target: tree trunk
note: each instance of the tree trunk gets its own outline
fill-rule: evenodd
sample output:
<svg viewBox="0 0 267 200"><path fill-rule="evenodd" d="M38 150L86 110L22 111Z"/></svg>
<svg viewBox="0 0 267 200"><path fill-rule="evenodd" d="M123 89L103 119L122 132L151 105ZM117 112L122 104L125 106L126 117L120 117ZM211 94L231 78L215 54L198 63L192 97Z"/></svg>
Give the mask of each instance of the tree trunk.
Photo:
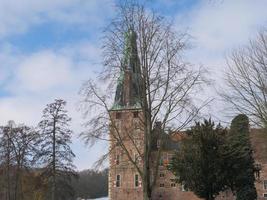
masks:
<svg viewBox="0 0 267 200"><path fill-rule="evenodd" d="M8 145L7 149L8 147L7 152L7 179L8 189L7 194L8 200L11 200L11 193L10 178L10 139L8 135Z"/></svg>
<svg viewBox="0 0 267 200"><path fill-rule="evenodd" d="M15 200L19 199L17 198L18 196L18 187L19 189L18 185L19 181L19 177L20 173L19 175L20 172L19 167L19 163L17 163L16 175L15 182L15 191L13 192L15 192L14 196L14 200Z"/></svg>
<svg viewBox="0 0 267 200"><path fill-rule="evenodd" d="M53 148L52 163L52 200L55 200L56 183L56 166L54 165L56 165L55 161L56 163L56 157L55 153L56 149L56 123L54 120L53 127Z"/></svg>
<svg viewBox="0 0 267 200"><path fill-rule="evenodd" d="M144 107L143 109L144 113L144 122L145 120L144 129L144 157L143 176L143 196L144 200L151 200L152 191L151 178L151 169L150 165L151 151L151 117L150 112L148 108L148 104L146 99L145 98L143 99ZM145 95L144 94L146 93L143 93L144 97Z"/></svg>
<svg viewBox="0 0 267 200"><path fill-rule="evenodd" d="M151 195L152 191L151 193L150 180L150 169L149 160L148 162L145 158L144 162L144 166L143 181L143 199L146 200L151 200Z"/></svg>

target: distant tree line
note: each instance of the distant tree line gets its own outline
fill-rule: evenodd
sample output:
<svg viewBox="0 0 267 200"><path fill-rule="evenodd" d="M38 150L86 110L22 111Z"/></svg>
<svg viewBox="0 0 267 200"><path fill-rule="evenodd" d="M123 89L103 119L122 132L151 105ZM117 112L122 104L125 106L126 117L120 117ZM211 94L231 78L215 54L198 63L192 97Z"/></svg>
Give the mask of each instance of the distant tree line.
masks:
<svg viewBox="0 0 267 200"><path fill-rule="evenodd" d="M72 181L72 186L76 193L75 196L78 197L85 199L93 199L103 197L107 197L108 195L108 169L105 169L101 171L91 170L86 170L78 172L78 174L79 178Z"/></svg>

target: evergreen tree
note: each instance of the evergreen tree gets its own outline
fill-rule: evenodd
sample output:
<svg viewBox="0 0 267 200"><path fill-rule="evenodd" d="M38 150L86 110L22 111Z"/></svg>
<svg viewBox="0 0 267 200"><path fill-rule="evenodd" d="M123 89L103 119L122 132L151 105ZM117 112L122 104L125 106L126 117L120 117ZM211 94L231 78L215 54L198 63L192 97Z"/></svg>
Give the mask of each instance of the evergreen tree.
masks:
<svg viewBox="0 0 267 200"><path fill-rule="evenodd" d="M249 120L247 116L243 114L240 114L233 119L231 125L230 129L224 149L223 158L224 162L222 166L224 166L223 170L226 176L225 176L227 184L236 194L237 200L253 200L257 199L257 194L254 183L255 179L254 172L254 160L252 154L252 148L250 143L249 132Z"/></svg>
<svg viewBox="0 0 267 200"><path fill-rule="evenodd" d="M211 120L205 120L204 123L197 123L189 132L189 136L181 142L181 146L170 165L170 170L174 173L176 177L178 182L182 184L187 188L195 193L198 197L203 198L207 200L213 200L218 195L220 191L224 190L225 188L223 181L223 177L221 177L220 156L221 152L220 152L224 142L224 135L226 131L219 124L216 128L214 124Z"/></svg>
<svg viewBox="0 0 267 200"><path fill-rule="evenodd" d="M72 131L69 128L69 123L71 120L68 116L65 108L66 102L60 99L56 99L53 103L47 105L43 112L42 120L39 124L39 128L41 132L42 139L41 144L40 158L41 162L44 166L44 170L43 175L47 180L49 184L49 189L47 198L50 200L66 200L73 196L73 190L70 183L71 177L75 175L73 160L74 156L75 156L70 147Z"/></svg>

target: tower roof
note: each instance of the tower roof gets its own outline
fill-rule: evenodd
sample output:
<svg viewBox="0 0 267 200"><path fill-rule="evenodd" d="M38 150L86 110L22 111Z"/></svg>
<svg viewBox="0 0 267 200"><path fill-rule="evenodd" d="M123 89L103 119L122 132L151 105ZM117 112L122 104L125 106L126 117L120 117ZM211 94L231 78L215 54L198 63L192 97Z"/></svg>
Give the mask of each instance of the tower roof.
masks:
<svg viewBox="0 0 267 200"><path fill-rule="evenodd" d="M137 45L137 35L133 28L129 28L129 29L125 34L125 38L123 56L123 62L120 68L120 75L117 82L117 86L116 90L115 99L112 110L127 109L136 108L141 108L140 100L141 92L141 76L140 61L138 56Z"/></svg>

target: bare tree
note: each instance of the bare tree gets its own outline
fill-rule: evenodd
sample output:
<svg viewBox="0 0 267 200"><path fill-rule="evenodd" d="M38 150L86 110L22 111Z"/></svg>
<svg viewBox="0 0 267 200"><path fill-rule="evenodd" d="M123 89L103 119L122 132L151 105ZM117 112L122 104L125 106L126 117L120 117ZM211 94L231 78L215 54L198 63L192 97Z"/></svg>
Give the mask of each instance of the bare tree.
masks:
<svg viewBox="0 0 267 200"><path fill-rule="evenodd" d="M26 126L24 125L20 125L13 129L11 142L12 148L14 152L15 166L16 173L15 180L15 189L14 196L15 196L14 200L21 200L25 199L24 197L24 193L26 193L22 191L23 184L22 182L23 174L26 174L26 171L31 168L34 164L34 157L36 156L37 152L37 147L39 136L38 132L34 129Z"/></svg>
<svg viewBox="0 0 267 200"><path fill-rule="evenodd" d="M7 183L6 194L7 192L6 199L23 200L24 198L24 192L22 191L23 183L23 176L27 174L27 170L32 167L34 162L34 158L37 152L36 147L38 137L38 133L32 128L28 127L24 125L17 125L12 121L10 121L7 126L0 127L0 133L1 139L0 148L2 164L2 169L5 169L5 178Z"/></svg>
<svg viewBox="0 0 267 200"><path fill-rule="evenodd" d="M13 195L12 196L13 188L11 187L12 183L12 169L11 169L14 164L13 162L14 160L13 149L12 151L11 141L12 137L11 136L14 122L10 120L7 126L3 126L0 128L1 138L1 142L0 146L1 146L0 150L1 158L1 165L3 170L2 171L3 173L1 178L3 178L5 183L4 187L2 187L4 195L7 200L10 200Z"/></svg>
<svg viewBox="0 0 267 200"><path fill-rule="evenodd" d="M107 158L118 145L122 150L128 159L138 172L142 180L143 194L144 200L151 199L152 192L157 180L157 176L152 176L150 172L157 171L161 154L161 146L156 153L156 164L152 166L151 162L152 152L152 144L154 128L159 120L161 123L161 130L165 132L170 129L177 131L182 129L189 125L192 120L196 117L204 103L198 107L194 105L192 98L198 91L204 82L203 75L204 71L201 69L194 70L190 64L183 61L182 56L183 52L186 48L188 36L186 33L179 33L174 30L173 24L169 23L166 19L154 12L146 9L141 5L133 3L127 1L125 4L121 4L117 7L118 15L106 28L104 34L103 48L104 62L104 71L100 77L101 81L105 80L107 84L106 91L101 93L101 87L104 88L103 84L99 86L91 80L85 83L82 87L81 93L83 97L80 108L84 115L90 118L86 124L88 130L81 134L85 141L92 144L99 140L111 140L111 146L109 152L100 159L100 163ZM139 124L135 127L119 127L112 110L120 109L124 105L128 105L135 109L140 109ZM127 92L130 94L122 94L126 78L131 72L132 86L132 92ZM128 147L129 143L135 149L141 161L132 155ZM135 129L139 129L143 134L140 144L135 133ZM114 95L114 83L117 83L115 102L112 107L111 99ZM123 133L119 130L124 129ZM158 138L159 141L163 138Z"/></svg>
<svg viewBox="0 0 267 200"><path fill-rule="evenodd" d="M267 34L266 30L261 32L260 32L255 40L250 41L250 44L246 46L233 51L231 55L228 59L228 65L229 69L226 75L227 88L225 88L223 93L220 93L226 102L230 103L232 109L231 111L235 110L235 113L243 113L250 117L251 120L255 125L267 128Z"/></svg>

